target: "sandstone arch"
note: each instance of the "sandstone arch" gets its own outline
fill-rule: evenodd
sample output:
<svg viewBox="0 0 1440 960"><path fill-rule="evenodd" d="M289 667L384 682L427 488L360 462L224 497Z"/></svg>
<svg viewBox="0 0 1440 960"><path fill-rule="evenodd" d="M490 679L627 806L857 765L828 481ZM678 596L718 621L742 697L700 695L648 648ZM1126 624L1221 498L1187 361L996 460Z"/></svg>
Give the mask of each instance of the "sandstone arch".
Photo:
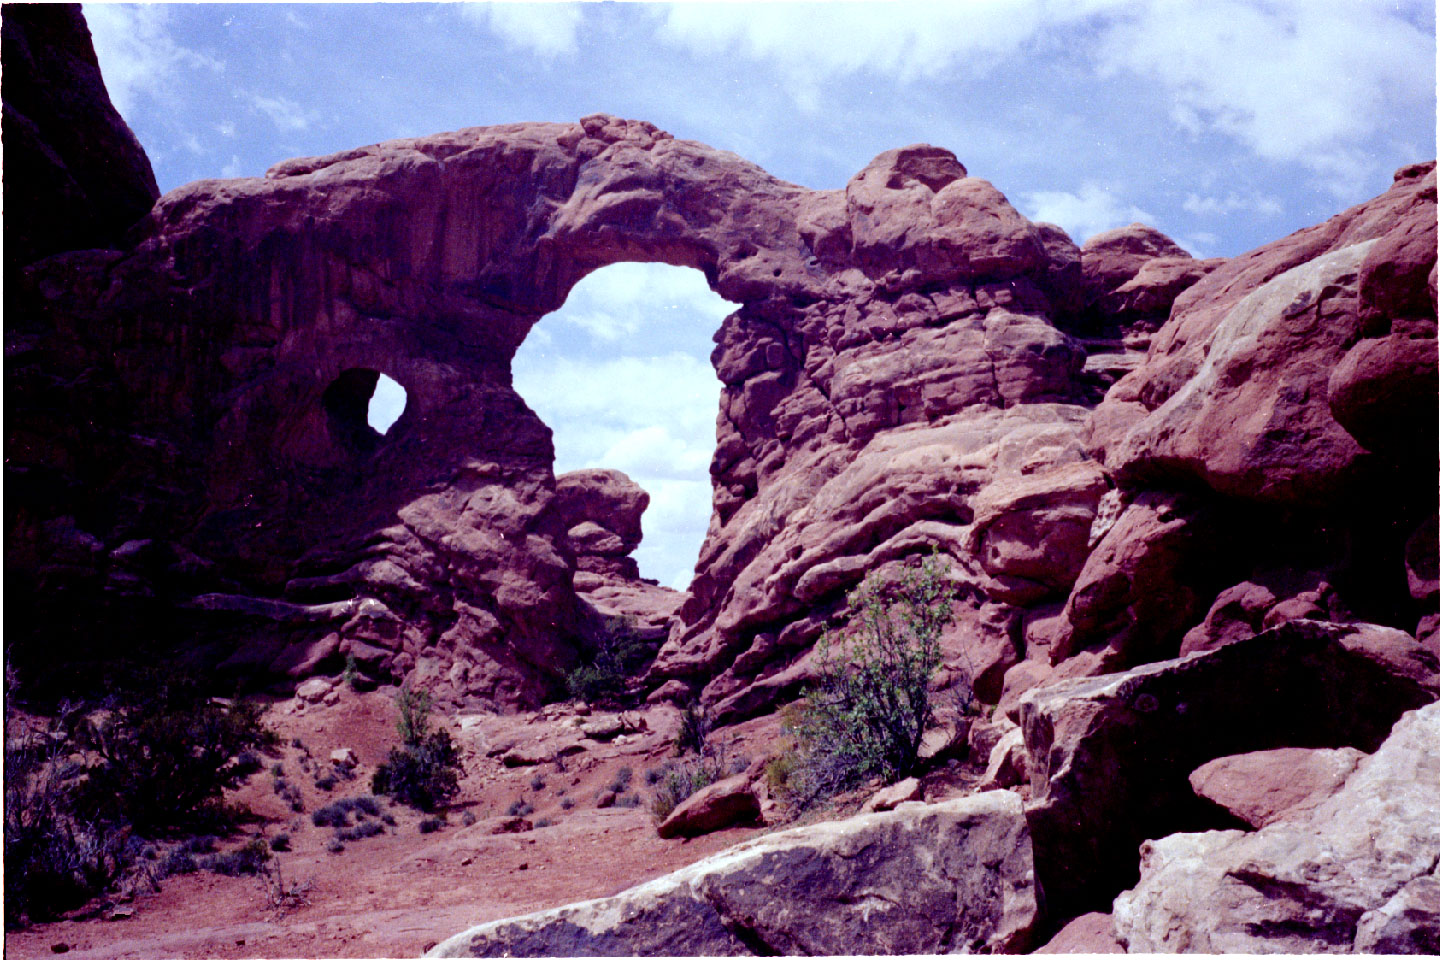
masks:
<svg viewBox="0 0 1440 960"><path fill-rule="evenodd" d="M524 124L474 129L279 163L262 179L196 182L164 196L121 253L84 253L33 271L42 309L114 356L113 376L139 412L140 436L174 451L168 480L183 492L117 536L177 543L208 564L209 581L186 584L192 607L238 612L269 624L231 663L280 665L293 672L348 653L379 674L420 673L447 693L515 705L536 702L574 661L573 562L549 508L554 488L549 432L513 391L508 365L525 334L589 271L625 259L699 268L715 291L742 306L722 326L714 359L724 389L714 465L715 513L695 584L654 682L722 669L748 646L766 650L764 624L795 615L805 604L733 598L741 574L772 581L769 594L804 573L791 560L755 562L799 506L875 435L906 424L930 424L962 410L1079 400L1081 351L1049 318L1069 296L1044 234L943 149L919 146L883 153L842 191L811 191L776 179L735 156L672 137L645 123L597 115L572 124ZM365 451L326 441L324 392L350 369L385 372L407 388L403 423ZM913 515L866 531L858 542L806 555L804 567L869 550L916 519ZM855 578L846 573L809 588L813 599L830 597ZM917 516L956 512L928 498ZM75 271L107 282L73 284ZM137 481L105 475L102 487Z"/></svg>

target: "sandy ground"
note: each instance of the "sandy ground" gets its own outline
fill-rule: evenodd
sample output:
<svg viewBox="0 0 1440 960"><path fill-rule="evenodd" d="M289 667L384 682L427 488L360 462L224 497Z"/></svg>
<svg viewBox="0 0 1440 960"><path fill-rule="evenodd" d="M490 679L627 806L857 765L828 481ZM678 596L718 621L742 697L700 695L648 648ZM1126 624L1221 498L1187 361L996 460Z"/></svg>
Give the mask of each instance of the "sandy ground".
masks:
<svg viewBox="0 0 1440 960"><path fill-rule="evenodd" d="M501 758L512 743L546 753L546 744L575 743L573 707L551 707L539 714L499 717L478 715L443 718L463 750L466 772L460 795L446 812L448 826L436 833L420 834L422 814L393 803L386 807L397 823L378 836L346 844L343 853L326 852L334 831L313 824L309 813L341 797L368 795L371 774L395 742L393 690L358 694L345 690L334 705L305 705L294 699L273 705L265 718L285 744L231 799L257 816L219 846L226 851L257 835L290 834L292 850L274 855L286 887L308 886L301 904L287 908L272 903L272 881L203 872L163 879L158 892L146 891L122 906L127 918L62 921L6 933L6 955L21 958L64 955L79 958L242 957L410 957L477 923L615 893L683 866L756 834L760 828L735 828L691 840L660 840L647 807L652 791L644 772L671 759L678 714L666 706L625 715L635 731L605 743L587 739L583 751L535 765L506 767ZM772 719L740 726L725 732L730 759L763 755L779 735ZM331 750L352 748L360 760L355 777L326 792L315 786L315 774L328 770ZM640 807L596 806L623 767L633 770L631 790L645 801ZM301 788L306 812L295 814L275 792L270 765L281 763L287 781ZM526 821L555 823L519 833L496 833L517 800L534 806Z"/></svg>

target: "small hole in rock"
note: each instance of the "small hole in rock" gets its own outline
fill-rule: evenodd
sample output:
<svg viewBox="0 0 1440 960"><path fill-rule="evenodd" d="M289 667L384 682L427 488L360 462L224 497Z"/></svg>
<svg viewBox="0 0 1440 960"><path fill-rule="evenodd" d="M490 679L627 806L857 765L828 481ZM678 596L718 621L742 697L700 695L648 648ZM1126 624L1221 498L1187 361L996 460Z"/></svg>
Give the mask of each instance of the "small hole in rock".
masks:
<svg viewBox="0 0 1440 960"><path fill-rule="evenodd" d="M406 406L407 394L403 386L390 377L382 373L378 377L374 392L370 399L367 414L367 423L380 434L386 434L402 414Z"/></svg>

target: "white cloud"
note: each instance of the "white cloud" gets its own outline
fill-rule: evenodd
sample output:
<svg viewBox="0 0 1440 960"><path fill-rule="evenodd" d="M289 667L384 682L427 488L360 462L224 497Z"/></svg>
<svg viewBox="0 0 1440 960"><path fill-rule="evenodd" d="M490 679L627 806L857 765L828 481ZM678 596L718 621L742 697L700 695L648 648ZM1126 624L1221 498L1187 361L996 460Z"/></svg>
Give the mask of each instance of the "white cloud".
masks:
<svg viewBox="0 0 1440 960"><path fill-rule="evenodd" d="M1064 228L1076 242L1083 244L1091 235L1139 221L1156 227L1158 218L1132 204L1126 204L1115 196L1113 192L1093 182L1085 182L1078 193L1059 191L1039 191L1022 194L1022 210L1032 220L1054 223Z"/></svg>
<svg viewBox="0 0 1440 960"><path fill-rule="evenodd" d="M646 322L703 322L716 326L735 307L713 294L700 272L657 263L619 263L591 273L573 288L564 306L553 314L554 319L580 329L599 341L617 341L633 337Z"/></svg>
<svg viewBox="0 0 1440 960"><path fill-rule="evenodd" d="M463 3L458 6L461 15L472 22L487 28L505 40L508 45L548 58L576 52L577 47L577 33L583 17L583 9L578 3L532 2L521 3L491 2L487 3Z"/></svg>
<svg viewBox="0 0 1440 960"><path fill-rule="evenodd" d="M1188 194L1182 206L1185 211L1201 216L1225 216L1239 212L1251 213L1262 216L1277 216L1283 212L1283 207L1277 198L1257 193L1243 195L1231 192L1222 197L1214 196L1204 196L1193 193Z"/></svg>
<svg viewBox="0 0 1440 960"><path fill-rule="evenodd" d="M175 90L183 85L182 75L187 70L223 71L223 62L178 44L169 32L170 10L159 4L129 5L91 3L84 5L83 12L89 26L104 80L113 104L123 116L132 117L142 98L151 98L166 103L178 100Z"/></svg>
<svg viewBox="0 0 1440 960"><path fill-rule="evenodd" d="M1263 4L1233 0L1183 0L1135 7L1132 16L1116 20L1103 34L1096 55L1102 74L1124 69L1159 81L1175 96L1174 120L1189 131L1215 129L1243 143L1264 159L1301 162L1340 190L1368 172L1370 161L1355 144L1375 132L1386 113L1381 104L1431 97L1434 78L1434 38L1408 22L1391 4L1355 3L1350 0L1278 0Z"/></svg>
<svg viewBox="0 0 1440 960"><path fill-rule="evenodd" d="M226 138L235 138L237 130L235 123L229 120L225 120L215 123L213 126L217 133Z"/></svg>
<svg viewBox="0 0 1440 960"><path fill-rule="evenodd" d="M276 129L285 132L304 131L317 116L313 111L309 111L295 101L283 96L269 97L251 92L244 94L244 98L253 109L270 119Z"/></svg>
<svg viewBox="0 0 1440 960"><path fill-rule="evenodd" d="M1383 130L1384 104L1432 102L1435 73L1434 35L1406 18L1424 19L1421 6L1348 0L1174 0L1140 3L1127 0L971 0L963 3L677 4L654 8L660 39L707 57L738 57L767 64L783 77L798 107L823 110L824 83L836 77L867 72L905 82L951 75L981 76L1006 59L1052 55L1059 45L1104 78L1123 70L1160 86L1172 99L1171 120L1192 137L1219 131L1267 160L1302 163L1335 190L1351 188L1375 163L1360 143Z"/></svg>

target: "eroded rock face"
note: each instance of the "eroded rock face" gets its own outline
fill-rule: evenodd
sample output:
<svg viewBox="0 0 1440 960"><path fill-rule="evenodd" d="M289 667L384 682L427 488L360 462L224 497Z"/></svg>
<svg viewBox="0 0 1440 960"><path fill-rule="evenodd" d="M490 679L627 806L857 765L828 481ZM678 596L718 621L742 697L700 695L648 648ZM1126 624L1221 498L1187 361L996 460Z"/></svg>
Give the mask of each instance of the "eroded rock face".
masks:
<svg viewBox="0 0 1440 960"><path fill-rule="evenodd" d="M797 828L755 839L667 876L611 897L478 926L439 945L429 956L759 955L928 954L951 952L1022 952L1029 944L1038 916L1031 870L1031 853L1019 796L1009 792L995 792L934 805L908 804L896 810Z"/></svg>
<svg viewBox="0 0 1440 960"><path fill-rule="evenodd" d="M1134 883L1139 843L1175 832L1227 825L1224 813L1195 796L1188 778L1193 770L1216 757L1282 747L1348 747L1374 751L1401 713L1433 700L1432 682L1416 680L1404 656L1379 657L1361 627L1299 620L1206 653L1150 664L1117 674L1064 681L1034 688L1021 698L1021 716L1032 795L1026 810L1036 847L1036 869L1049 910L1062 917L1105 908L1115 894ZM1420 645L1409 637L1408 652L1424 657Z"/></svg>
<svg viewBox="0 0 1440 960"><path fill-rule="evenodd" d="M1434 214L1434 171L1415 167L1378 199L1229 264L1196 263L1154 230L1134 225L1078 248L1055 226L1032 224L945 149L920 144L882 153L841 191L807 191L732 156L641 123L598 114L577 122L477 128L279 163L262 178L192 183L164 197L118 251L79 251L34 264L13 292L36 333L7 358L7 471L13 503L6 563L23 602L14 619L82 644L97 621L201 637L187 646L195 665L298 678L353 660L372 679L413 677L441 698L526 707L554 694L599 622L627 615L663 647L645 681L648 693L700 698L723 720L755 715L794 694L813 673L808 650L865 573L937 549L949 555L963 603L946 641L946 683L970 681L987 703L1003 696L1006 672L1027 658L1056 660L1059 678L1170 656L1222 587L1250 577L1244 568L1195 584L1203 522L1173 536L1141 516L1150 501L1214 495L1335 510L1341 492L1375 479L1367 430L1401 394L1388 338L1434 336L1417 313L1433 307L1423 219ZM512 390L509 363L524 335L591 270L626 259L700 268L716 292L742 306L721 325L712 359L723 386L713 463L713 517L688 597L637 581L628 555L638 538L638 490L611 496L599 475L556 483L549 433ZM1380 573L1389 530L1424 519L1293 518L1290 529L1331 530L1339 564ZM1133 331L1161 321L1174 308L1145 359L1091 412L1098 383L1139 360L1131 342L1119 367L1089 362L1115 347L1070 335L1086 323ZM1420 614L1373 585L1333 581L1362 616L1410 629ZM406 412L383 437L364 424L364 406L381 372L406 387ZM594 493L603 515L574 506ZM1173 605L1143 594L1174 589Z"/></svg>
<svg viewBox="0 0 1440 960"><path fill-rule="evenodd" d="M12 267L65 251L119 245L126 230L147 214L159 194L149 160L126 123L111 104L79 4L19 4L5 10L0 56L6 65L3 114L5 150L5 250L7 281ZM12 314L6 326L22 319Z"/></svg>
<svg viewBox="0 0 1440 960"><path fill-rule="evenodd" d="M973 571L975 630L995 700L1025 604L1063 595L1081 565L1085 529L1104 480L1073 436L1082 417L1084 349L1050 321L1075 284L1048 256L1045 235L946 151L921 145L882 154L842 191L807 192L740 160L636 122L598 115L574 124L524 124L469 130L280 163L262 179L192 183L164 197L125 252L49 261L32 268L24 292L57 353L72 353L127 413L125 423L96 421L90 461L26 444L44 425L23 416L10 447L12 470L64 478L13 530L11 556L45 594L50 578L89 569L87 586L187 608L201 632L245 638L234 669L321 669L350 657L375 677L414 675L441 696L525 706L555 691L590 622L576 592L620 612L640 611L658 634L669 598L637 587L625 556L638 538L634 498L577 521L570 501L582 493L552 478L549 434L511 389L508 362L528 330L587 272L617 260L657 260L701 269L720 294L743 305L717 333L716 368L724 384L714 465L715 513L693 587L650 680L655 689L678 677L714 703L792 668L879 550L896 559L935 546L986 557ZM406 387L406 412L382 438L364 425L364 405L380 372ZM64 569L53 563L57 522L100 547ZM1004 476L1027 478L1028 498L967 500ZM971 455L926 479L931 450L959 442ZM158 558L142 570L115 551L140 541ZM101 503L144 503L140 512L85 509L100 494ZM371 602L361 618L345 601Z"/></svg>
<svg viewBox="0 0 1440 960"><path fill-rule="evenodd" d="M1440 884L1435 871L1440 849L1440 705L1432 705L1405 715L1373 756L1362 760L1338 792L1301 818L1281 820L1251 834L1234 831L1183 833L1148 842L1141 849L1141 882L1114 901L1114 921L1119 940L1132 952L1271 953L1435 953L1440 947Z"/></svg>

